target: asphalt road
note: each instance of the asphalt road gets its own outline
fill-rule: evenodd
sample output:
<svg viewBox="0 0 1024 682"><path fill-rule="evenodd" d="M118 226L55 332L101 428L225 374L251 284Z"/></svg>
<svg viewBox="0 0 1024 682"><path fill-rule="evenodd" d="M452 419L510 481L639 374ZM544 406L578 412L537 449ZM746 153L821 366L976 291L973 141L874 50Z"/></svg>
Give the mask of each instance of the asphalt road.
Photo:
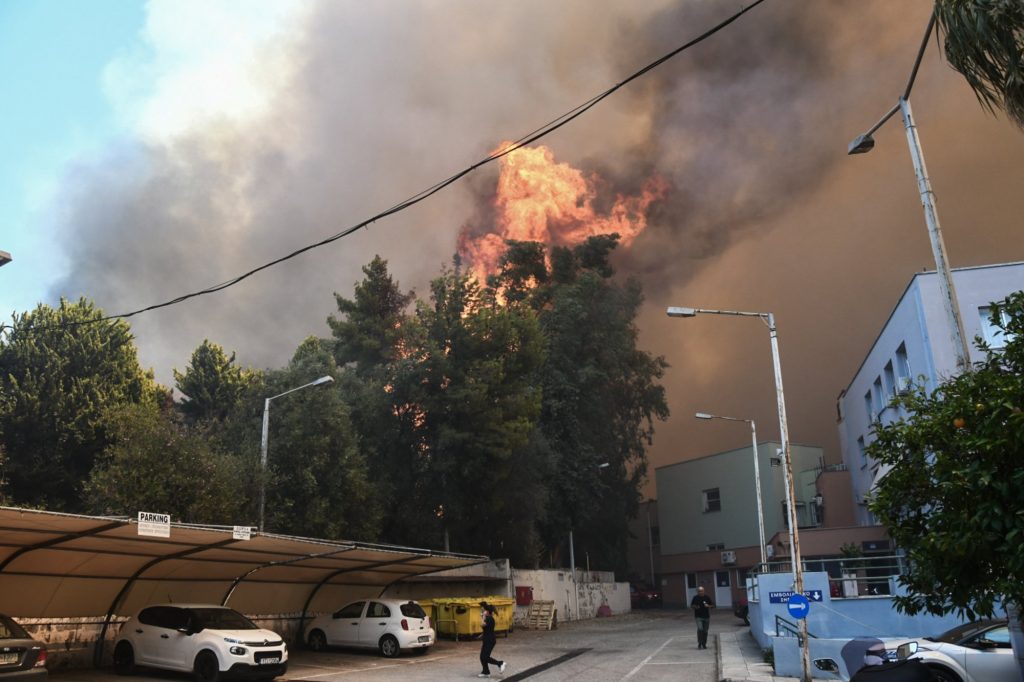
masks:
<svg viewBox="0 0 1024 682"><path fill-rule="evenodd" d="M697 650L694 619L690 612L657 609L587 621L561 624L553 631L516 630L506 638L499 637L493 657L508 661L508 667L503 675L492 669L492 680L544 682L580 681L591 682L716 682L715 632L746 629L730 612L722 610L714 612L708 650ZM396 659L384 659L371 652L336 650L320 653L298 650L291 653L288 673L277 682L435 682L451 680L476 679L480 642L442 640L425 655L403 655ZM108 671L76 671L51 675L54 682L106 682L110 681L159 682L188 681L191 676L168 673L146 673L129 678L119 677Z"/></svg>

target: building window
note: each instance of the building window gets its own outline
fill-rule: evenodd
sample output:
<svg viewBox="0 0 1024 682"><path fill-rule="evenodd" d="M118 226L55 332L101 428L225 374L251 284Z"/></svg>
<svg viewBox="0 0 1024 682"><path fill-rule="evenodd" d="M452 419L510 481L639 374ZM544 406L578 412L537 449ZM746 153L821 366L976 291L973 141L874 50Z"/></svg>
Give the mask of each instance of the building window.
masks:
<svg viewBox="0 0 1024 682"><path fill-rule="evenodd" d="M884 368L885 393L888 399L892 399L897 395L895 374L892 361L889 361Z"/></svg>
<svg viewBox="0 0 1024 682"><path fill-rule="evenodd" d="M867 458L865 442L863 435L857 439L857 445L861 466L863 469L867 464Z"/></svg>
<svg viewBox="0 0 1024 682"><path fill-rule="evenodd" d="M1009 321L1009 317L1004 309L998 312L999 319L996 318L996 311L989 307L981 307L979 310L981 325L982 337L987 344L992 348L1003 348L1006 344L1006 342L1012 339L1013 335L1005 332L997 323L998 322L1005 326Z"/></svg>
<svg viewBox="0 0 1024 682"><path fill-rule="evenodd" d="M703 510L705 513L712 512L719 512L721 509L721 503L719 489L717 488L702 490Z"/></svg>
<svg viewBox="0 0 1024 682"><path fill-rule="evenodd" d="M869 390L864 397L865 410L867 415L867 419L868 423L873 423L875 420L875 415L873 409L873 404L871 391Z"/></svg>
<svg viewBox="0 0 1024 682"><path fill-rule="evenodd" d="M707 551L718 551L723 550L725 546L724 543L713 543L706 546Z"/></svg>
<svg viewBox="0 0 1024 682"><path fill-rule="evenodd" d="M729 571L716 571L716 586L718 587L725 588L730 587L730 576Z"/></svg>
<svg viewBox="0 0 1024 682"><path fill-rule="evenodd" d="M686 573L686 579L687 587L690 589L697 589L697 575L694 573Z"/></svg>
<svg viewBox="0 0 1024 682"><path fill-rule="evenodd" d="M877 420L886 406L886 402L883 391L881 377L876 377L875 382L874 380L872 391L875 414L875 419Z"/></svg>
<svg viewBox="0 0 1024 682"><path fill-rule="evenodd" d="M909 381L911 377L911 368L908 359L907 351L904 343L901 343L896 351L896 372L898 379Z"/></svg>

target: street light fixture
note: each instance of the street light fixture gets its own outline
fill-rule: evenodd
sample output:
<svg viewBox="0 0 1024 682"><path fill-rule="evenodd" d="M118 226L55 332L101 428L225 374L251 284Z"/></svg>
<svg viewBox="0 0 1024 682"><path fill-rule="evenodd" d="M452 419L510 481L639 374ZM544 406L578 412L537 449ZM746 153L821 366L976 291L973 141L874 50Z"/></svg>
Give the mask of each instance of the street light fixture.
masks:
<svg viewBox="0 0 1024 682"><path fill-rule="evenodd" d="M259 512L259 527L261 532L265 531L264 521L268 446L269 428L269 416L270 404L272 400L303 389L334 382L333 376L327 375L308 383L267 398L265 400L262 425L261 446L261 454Z"/></svg>
<svg viewBox="0 0 1024 682"><path fill-rule="evenodd" d="M715 415L698 412L694 417L704 420L718 419L739 422L745 422L750 424L752 436L752 449L754 466L757 512L761 562L762 566L767 563L766 549L761 482L759 470L759 459L756 429L756 425L754 420Z"/></svg>
<svg viewBox="0 0 1024 682"><path fill-rule="evenodd" d="M912 88L931 33L935 23L934 11L929 21L904 92L896 104L873 126L865 133L854 139L848 146L848 155L867 153L874 147L873 133L897 112L901 112L924 212L944 304L950 328L950 334L958 371L970 371L969 349L955 288L950 271L933 192L928 175L909 99Z"/></svg>
<svg viewBox="0 0 1024 682"><path fill-rule="evenodd" d="M802 563L797 518L794 501L795 492L790 445L787 422L776 326L773 313L763 313L680 307L668 307L667 314L671 317L694 317L699 314L708 314L760 318L768 327L771 345L778 411L779 425L787 495L787 511L791 551L791 559L794 588L794 593L804 595ZM800 634L802 654L802 682L811 682L809 647L806 619L800 619Z"/></svg>
<svg viewBox="0 0 1024 682"><path fill-rule="evenodd" d="M10 253L6 252L7 251L0 250L0 267L12 261L12 257L11 257Z"/></svg>

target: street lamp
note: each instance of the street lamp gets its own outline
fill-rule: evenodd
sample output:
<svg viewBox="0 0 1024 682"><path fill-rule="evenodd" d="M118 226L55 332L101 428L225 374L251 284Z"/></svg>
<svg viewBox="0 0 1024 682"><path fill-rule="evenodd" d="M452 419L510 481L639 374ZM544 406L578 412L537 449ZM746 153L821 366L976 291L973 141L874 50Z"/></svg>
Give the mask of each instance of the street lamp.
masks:
<svg viewBox="0 0 1024 682"><path fill-rule="evenodd" d="M7 251L0 250L0 267L12 261L12 257L11 257L10 253L6 252Z"/></svg>
<svg viewBox="0 0 1024 682"><path fill-rule="evenodd" d="M305 384L265 399L262 425L261 448L260 490L259 505L259 531L264 532L265 495L269 428L269 411L271 401L286 395L306 388L330 383L334 381L332 376L327 375Z"/></svg>
<svg viewBox="0 0 1024 682"><path fill-rule="evenodd" d="M795 492L790 446L776 327L773 314L769 313L748 312L678 307L667 307L667 314L671 317L694 317L699 314L708 314L760 318L768 327L771 345L778 411L778 415L787 495L787 511L791 549L791 562L795 594L804 595L802 561L800 552L797 516L794 502ZM802 682L811 682L809 647L806 619L800 619L800 637L802 641Z"/></svg>
<svg viewBox="0 0 1024 682"><path fill-rule="evenodd" d="M694 417L704 420L718 419L739 422L745 422L750 424L752 435L752 449L754 465L756 498L761 564L763 565L767 563L766 549L761 482L759 470L759 461L756 429L756 425L754 420L715 415L697 412Z"/></svg>
<svg viewBox="0 0 1024 682"><path fill-rule="evenodd" d="M896 104L873 126L865 133L854 139L848 146L848 155L866 153L874 147L873 133L897 112L901 112L924 212L944 304L950 328L951 340L959 372L970 371L969 350L958 301L948 262L933 192L928 175L909 99L914 82L935 21L934 12L929 21L904 92Z"/></svg>

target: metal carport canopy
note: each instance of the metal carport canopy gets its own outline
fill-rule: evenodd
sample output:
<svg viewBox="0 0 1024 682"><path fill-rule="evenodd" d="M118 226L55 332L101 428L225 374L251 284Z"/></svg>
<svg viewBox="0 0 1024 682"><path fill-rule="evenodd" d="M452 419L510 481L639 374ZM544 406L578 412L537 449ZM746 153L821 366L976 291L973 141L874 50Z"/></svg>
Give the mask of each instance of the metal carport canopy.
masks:
<svg viewBox="0 0 1024 682"><path fill-rule="evenodd" d="M235 539L232 528L171 524L169 538L138 535L138 523L133 519L73 515L0 506L0 610L15 616L37 618L130 615L147 604L158 602L197 602L225 604L247 614L281 614L333 609L344 599L377 596L393 583L409 577L485 562L487 557L392 546L253 533L250 539Z"/></svg>

